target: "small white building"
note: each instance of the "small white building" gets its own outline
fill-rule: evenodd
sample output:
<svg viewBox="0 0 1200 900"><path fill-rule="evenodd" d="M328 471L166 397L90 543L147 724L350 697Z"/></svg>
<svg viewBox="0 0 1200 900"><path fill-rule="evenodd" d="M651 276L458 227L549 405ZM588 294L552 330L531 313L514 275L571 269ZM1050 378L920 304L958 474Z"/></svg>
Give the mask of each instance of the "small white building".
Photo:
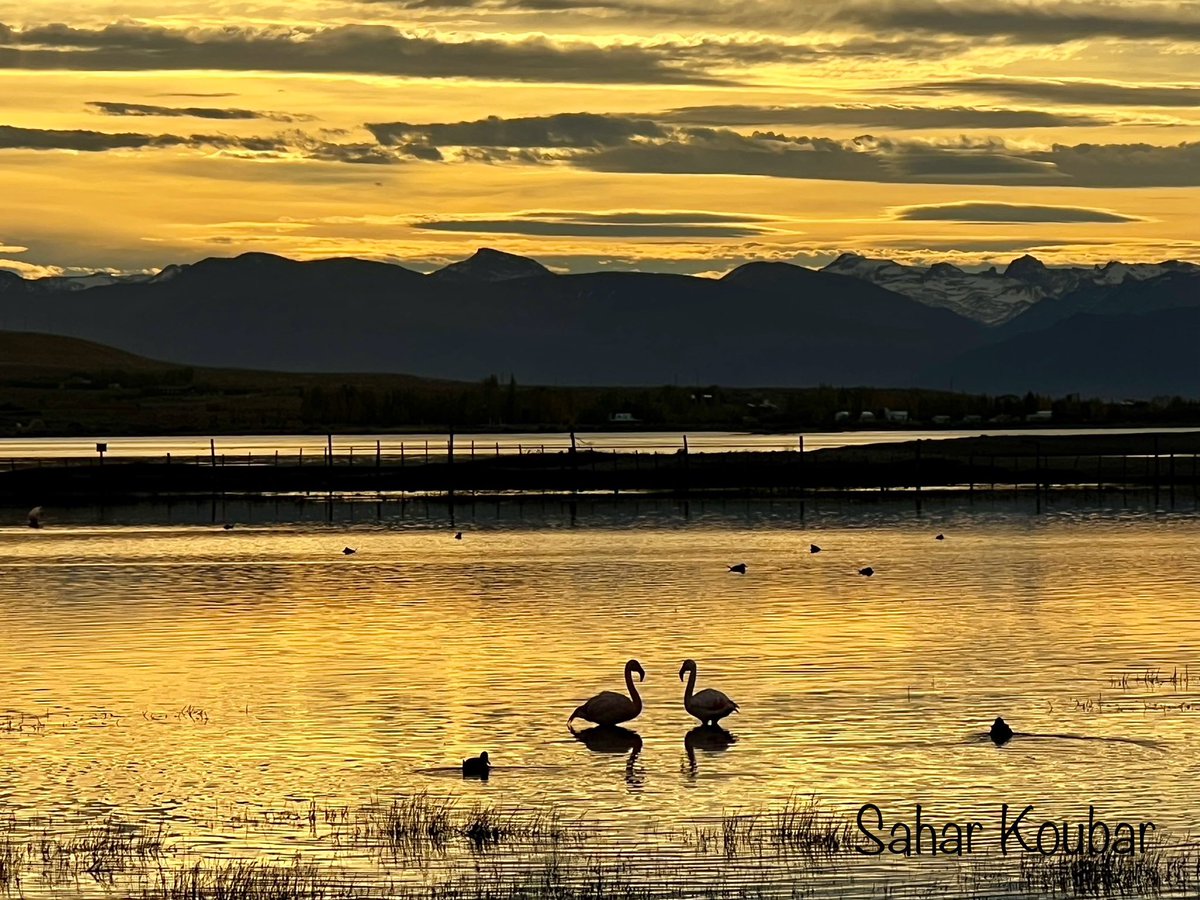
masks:
<svg viewBox="0 0 1200 900"><path fill-rule="evenodd" d="M842 410L835 413L834 419L835 423L844 423L850 421L851 417L851 412Z"/></svg>
<svg viewBox="0 0 1200 900"><path fill-rule="evenodd" d="M1034 413L1028 414L1025 418L1027 422L1046 422L1051 421L1053 415L1052 410L1040 410Z"/></svg>
<svg viewBox="0 0 1200 900"><path fill-rule="evenodd" d="M616 424L627 424L639 422L631 413L625 412L616 412L609 415L609 422Z"/></svg>
<svg viewBox="0 0 1200 900"><path fill-rule="evenodd" d="M860 423L872 423L876 421L876 417L874 413L870 411L863 411L860 415L859 419Z"/></svg>
<svg viewBox="0 0 1200 900"><path fill-rule="evenodd" d="M897 410L885 409L884 414L885 420L890 423L900 424L908 422L909 415L906 410Z"/></svg>

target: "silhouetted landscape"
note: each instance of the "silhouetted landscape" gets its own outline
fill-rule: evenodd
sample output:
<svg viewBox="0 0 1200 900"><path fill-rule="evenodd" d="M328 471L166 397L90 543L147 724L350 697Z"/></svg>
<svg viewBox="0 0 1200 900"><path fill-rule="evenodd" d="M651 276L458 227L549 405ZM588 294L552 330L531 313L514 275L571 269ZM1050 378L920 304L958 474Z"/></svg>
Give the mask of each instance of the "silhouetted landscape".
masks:
<svg viewBox="0 0 1200 900"><path fill-rule="evenodd" d="M531 385L589 386L720 385L732 388L870 385L878 387L1127 399L1198 393L1190 349L1200 321L1200 268L1185 263L1050 270L1028 257L999 272L971 274L944 264L887 278L888 270L844 258L820 271L782 263L747 263L718 278L636 272L557 275L532 260L484 249L467 259L426 275L397 265L347 258L300 262L257 252L166 268L154 276L27 279L0 271L0 329L83 338L178 365L297 372L406 373L418 377L476 382L491 377ZM1008 305L999 313L980 296Z"/></svg>

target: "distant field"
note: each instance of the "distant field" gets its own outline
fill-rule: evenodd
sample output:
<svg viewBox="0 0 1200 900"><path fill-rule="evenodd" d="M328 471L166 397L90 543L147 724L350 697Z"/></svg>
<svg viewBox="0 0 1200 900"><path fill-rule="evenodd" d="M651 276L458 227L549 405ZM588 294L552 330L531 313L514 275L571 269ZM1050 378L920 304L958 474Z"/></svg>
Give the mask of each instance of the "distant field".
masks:
<svg viewBox="0 0 1200 900"><path fill-rule="evenodd" d="M163 371L182 368L173 364L152 360L111 347L80 339L54 335L0 331L0 381L28 377L36 377L50 373L66 373L108 370L123 370L140 372Z"/></svg>
<svg viewBox="0 0 1200 900"><path fill-rule="evenodd" d="M43 334L0 332L0 436L403 432L407 431L724 430L792 431L892 427L1012 427L1037 411L1051 411L1053 425L1191 426L1200 423L1200 403L1171 398L1135 404L1027 395L988 396L902 388L807 386L744 388L678 385L593 387L519 385L505 373L474 382L445 381L403 374L294 373L194 367L150 359L80 339ZM902 411L894 422L885 418L886 410Z"/></svg>

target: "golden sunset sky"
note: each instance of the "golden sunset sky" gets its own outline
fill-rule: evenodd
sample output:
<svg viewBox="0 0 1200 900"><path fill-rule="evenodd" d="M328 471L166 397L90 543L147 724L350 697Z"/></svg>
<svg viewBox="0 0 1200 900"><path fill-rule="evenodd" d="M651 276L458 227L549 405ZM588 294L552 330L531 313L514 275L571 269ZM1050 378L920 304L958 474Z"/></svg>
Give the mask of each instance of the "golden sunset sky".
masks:
<svg viewBox="0 0 1200 900"><path fill-rule="evenodd" d="M300 258L355 255L431 269L485 246L528 255L564 272L614 268L713 273L759 258L822 266L844 250L920 262L1000 263L1029 251L1049 263L1200 259L1200 3L1127 0L1096 2L749 0L184 0L172 4L0 0L0 191L0 266L30 276L101 269L143 271L210 256L262 250Z"/></svg>

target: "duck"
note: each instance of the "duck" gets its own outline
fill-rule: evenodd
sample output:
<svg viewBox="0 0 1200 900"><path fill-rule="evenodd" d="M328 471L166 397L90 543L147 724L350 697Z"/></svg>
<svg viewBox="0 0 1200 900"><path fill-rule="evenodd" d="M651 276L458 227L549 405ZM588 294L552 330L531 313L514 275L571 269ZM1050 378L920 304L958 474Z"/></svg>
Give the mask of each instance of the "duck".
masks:
<svg viewBox="0 0 1200 900"><path fill-rule="evenodd" d="M487 778L491 768L487 751L483 751L480 756L462 760L462 773L463 777L468 777Z"/></svg>
<svg viewBox="0 0 1200 900"><path fill-rule="evenodd" d="M745 575L747 570L747 564L743 563L739 563L734 565L729 566L728 569L731 572L735 572L740 574Z"/></svg>
<svg viewBox="0 0 1200 900"><path fill-rule="evenodd" d="M858 574L864 576L869 577L873 576L874 572L873 568L869 566L858 569Z"/></svg>
<svg viewBox="0 0 1200 900"><path fill-rule="evenodd" d="M810 544L810 554L820 553L822 548L815 544Z"/></svg>
<svg viewBox="0 0 1200 900"><path fill-rule="evenodd" d="M1002 718L998 716L993 723L989 732L990 739L998 746L1002 746L1012 738L1014 733L1010 726Z"/></svg>
<svg viewBox="0 0 1200 900"><path fill-rule="evenodd" d="M347 546L343 548L342 553L347 556L355 554L357 552L355 548L351 548Z"/></svg>

